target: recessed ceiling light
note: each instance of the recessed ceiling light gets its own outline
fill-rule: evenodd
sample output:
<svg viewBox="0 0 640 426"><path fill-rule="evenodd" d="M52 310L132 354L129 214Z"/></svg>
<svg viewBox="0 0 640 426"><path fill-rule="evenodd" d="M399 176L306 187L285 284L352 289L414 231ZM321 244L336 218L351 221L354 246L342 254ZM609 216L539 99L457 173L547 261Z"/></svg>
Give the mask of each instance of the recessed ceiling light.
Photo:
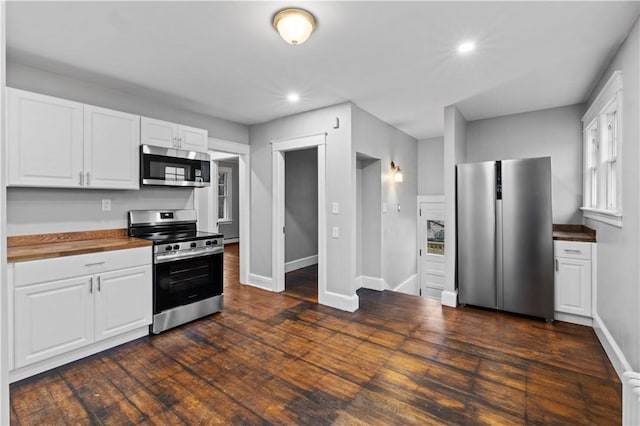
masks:
<svg viewBox="0 0 640 426"><path fill-rule="evenodd" d="M300 98L299 94L295 93L289 93L287 96L287 100L292 103L298 102L300 99Z"/></svg>
<svg viewBox="0 0 640 426"><path fill-rule="evenodd" d="M457 49L459 54L464 54L469 53L474 50L476 46L474 41L466 41L459 44Z"/></svg>

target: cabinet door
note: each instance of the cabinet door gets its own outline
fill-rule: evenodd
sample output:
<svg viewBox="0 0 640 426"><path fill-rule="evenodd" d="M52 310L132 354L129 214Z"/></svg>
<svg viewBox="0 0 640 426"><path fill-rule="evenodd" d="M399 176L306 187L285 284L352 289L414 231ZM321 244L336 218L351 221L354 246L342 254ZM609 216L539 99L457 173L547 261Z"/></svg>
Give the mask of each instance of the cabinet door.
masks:
<svg viewBox="0 0 640 426"><path fill-rule="evenodd" d="M91 294L91 277L85 276L41 284L15 288L15 320L14 327L15 367L20 367L55 356L92 343L94 326L93 317L93 294Z"/></svg>
<svg viewBox="0 0 640 426"><path fill-rule="evenodd" d="M591 263L589 260L565 258L556 258L555 287L555 311L591 317Z"/></svg>
<svg viewBox="0 0 640 426"><path fill-rule="evenodd" d="M208 131L206 130L181 125L179 128L179 147L180 149L206 153L208 149Z"/></svg>
<svg viewBox="0 0 640 426"><path fill-rule="evenodd" d="M104 273L97 276L96 295L96 341L107 338L150 324L152 320L152 272L151 265L132 268Z"/></svg>
<svg viewBox="0 0 640 426"><path fill-rule="evenodd" d="M141 143L159 147L170 148L177 148L178 125L173 123L149 118L145 117L141 117Z"/></svg>
<svg viewBox="0 0 640 426"><path fill-rule="evenodd" d="M8 153L8 185L13 186L61 187L81 187L83 176L83 104L66 100L20 90L8 88L8 111L7 115L8 139L7 145Z"/></svg>
<svg viewBox="0 0 640 426"><path fill-rule="evenodd" d="M139 156L140 134L140 117L138 116L88 105L84 106L84 156L85 186L94 188L117 189L139 189Z"/></svg>

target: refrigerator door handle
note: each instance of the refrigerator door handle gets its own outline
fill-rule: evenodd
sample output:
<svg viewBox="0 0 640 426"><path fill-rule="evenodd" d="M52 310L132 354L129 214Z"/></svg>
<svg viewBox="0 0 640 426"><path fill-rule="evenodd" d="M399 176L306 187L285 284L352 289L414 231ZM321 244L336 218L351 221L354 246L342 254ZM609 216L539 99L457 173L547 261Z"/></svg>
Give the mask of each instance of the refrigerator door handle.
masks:
<svg viewBox="0 0 640 426"><path fill-rule="evenodd" d="M555 260L555 270L558 271L559 271L559 263L557 257Z"/></svg>
<svg viewBox="0 0 640 426"><path fill-rule="evenodd" d="M504 309L504 286L503 263L503 219L502 200L497 198L495 212L496 222L496 295L497 308L501 310Z"/></svg>

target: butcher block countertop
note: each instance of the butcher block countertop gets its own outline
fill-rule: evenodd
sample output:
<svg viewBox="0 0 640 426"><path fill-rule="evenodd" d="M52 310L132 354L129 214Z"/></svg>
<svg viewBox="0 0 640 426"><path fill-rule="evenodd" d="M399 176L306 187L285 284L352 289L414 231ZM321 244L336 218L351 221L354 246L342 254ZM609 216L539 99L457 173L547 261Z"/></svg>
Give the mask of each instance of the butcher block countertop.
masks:
<svg viewBox="0 0 640 426"><path fill-rule="evenodd" d="M583 225L563 224L553 224L553 240L582 242L589 242L596 243L596 231Z"/></svg>
<svg viewBox="0 0 640 426"><path fill-rule="evenodd" d="M153 245L151 241L136 238L128 237L126 229L110 229L102 230L30 235L7 237L7 259L8 263L91 253L149 246Z"/></svg>

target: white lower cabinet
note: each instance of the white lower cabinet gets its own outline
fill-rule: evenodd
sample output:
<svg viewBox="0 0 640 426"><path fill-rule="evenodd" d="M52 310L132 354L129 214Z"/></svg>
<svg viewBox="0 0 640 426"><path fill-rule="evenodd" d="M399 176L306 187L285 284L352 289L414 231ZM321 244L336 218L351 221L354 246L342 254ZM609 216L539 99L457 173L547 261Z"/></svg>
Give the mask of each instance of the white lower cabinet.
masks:
<svg viewBox="0 0 640 426"><path fill-rule="evenodd" d="M593 299L592 270L592 254L594 243L561 241L555 241L554 247L555 251L555 319L586 325L592 325L592 303Z"/></svg>
<svg viewBox="0 0 640 426"><path fill-rule="evenodd" d="M80 277L17 288L15 292L15 366L20 367L55 356L92 343L94 336L93 313L93 297L89 292L89 276Z"/></svg>
<svg viewBox="0 0 640 426"><path fill-rule="evenodd" d="M150 247L138 248L16 263L10 266L10 285L13 290L12 305L9 310L13 313L13 347L10 380L15 381L148 334L148 326L152 320L152 256Z"/></svg>

